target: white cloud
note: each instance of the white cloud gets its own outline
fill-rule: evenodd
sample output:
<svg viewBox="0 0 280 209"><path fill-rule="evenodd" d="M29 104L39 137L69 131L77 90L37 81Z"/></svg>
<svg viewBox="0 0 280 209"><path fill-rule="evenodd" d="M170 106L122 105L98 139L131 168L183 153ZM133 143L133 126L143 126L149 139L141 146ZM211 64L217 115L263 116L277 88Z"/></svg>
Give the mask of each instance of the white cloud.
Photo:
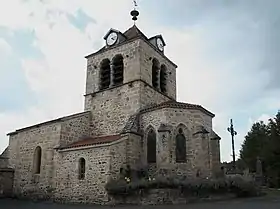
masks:
<svg viewBox="0 0 280 209"><path fill-rule="evenodd" d="M54 118L83 110L83 96L85 87L86 63L84 56L96 50L93 46L101 46L103 42L103 36L111 27L123 31L133 24L129 15L132 5L131 0L120 0L116 1L110 0L97 1L89 0L58 0L40 1L34 0L30 1L8 0L0 10L0 25L13 29L28 28L35 31L36 39L33 44L44 54L44 59L28 59L22 60L22 68L30 87L39 97L39 103L22 113L0 113L0 133L6 133L15 129ZM263 97L257 98L258 94L269 79L269 75L265 72L257 73L249 69L255 68L251 61L248 70L244 72L244 54L222 57L223 53L219 47L219 43L209 43L209 40L213 41L215 36L226 39L221 43L227 43L226 37L221 34L210 33L210 31L219 31L219 27L214 29L212 23L206 22L201 25L185 28L179 28L157 25L144 10L141 14L138 23L139 27L147 36L161 33L167 42L166 55L179 66L177 79L178 99L182 101L201 104L215 113L214 128L222 138L222 155L227 161L230 157L231 151L229 134L226 130L230 117L240 110L237 108L257 108L261 105L268 106L268 99ZM88 24L84 32L79 30L69 23L66 14L75 15L80 8L97 22ZM0 134L0 151L4 149L8 138ZM248 127L244 127L238 137L239 144ZM280 100L271 95L270 100L280 104ZM224 26L223 30L230 32L230 26ZM236 31L235 35L227 36L233 38L239 35Z"/></svg>
<svg viewBox="0 0 280 209"><path fill-rule="evenodd" d="M12 49L10 45L8 44L6 40L0 37L0 55L5 54L10 54L12 53Z"/></svg>

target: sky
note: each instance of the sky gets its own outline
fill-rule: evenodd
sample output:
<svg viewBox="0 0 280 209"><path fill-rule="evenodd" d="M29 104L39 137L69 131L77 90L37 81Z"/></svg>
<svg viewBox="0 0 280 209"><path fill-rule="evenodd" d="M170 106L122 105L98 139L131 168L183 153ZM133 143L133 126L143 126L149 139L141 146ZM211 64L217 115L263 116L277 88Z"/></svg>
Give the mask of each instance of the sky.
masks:
<svg viewBox="0 0 280 209"><path fill-rule="evenodd" d="M221 137L221 153L222 161L231 161L231 138L227 130L230 118L233 118L235 128L238 134L235 139L235 145L238 153L245 136L254 122L267 119L274 116L280 108L280 84L279 80L280 72L279 68L280 60L280 23L280 0L237 0L233 1L215 0L138 0L138 8L140 15L137 24L141 31L149 37L161 33L166 42L165 55L178 65L177 72L177 101L200 104L216 115L213 121L213 128ZM86 60L84 56L96 51L105 44L103 37L111 27L123 32L133 25L130 14L133 4L131 0L9 0L0 6L0 152L4 150L8 144L6 133L34 124L83 111L86 73Z"/></svg>

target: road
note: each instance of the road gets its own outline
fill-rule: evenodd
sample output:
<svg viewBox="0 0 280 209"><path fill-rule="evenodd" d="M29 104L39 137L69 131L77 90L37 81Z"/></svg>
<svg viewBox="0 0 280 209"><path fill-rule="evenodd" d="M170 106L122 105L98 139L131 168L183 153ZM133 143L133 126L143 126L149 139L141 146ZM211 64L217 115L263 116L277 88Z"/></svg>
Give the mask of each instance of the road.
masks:
<svg viewBox="0 0 280 209"><path fill-rule="evenodd" d="M250 208L257 209L280 209L280 197L278 198L264 198L242 199L237 199L229 201L217 202L202 203L198 203L183 205L169 205L147 206L115 206L113 208L118 209L122 208L149 209L155 208L156 209L181 209L185 208L190 209L252 209ZM0 208L3 209L62 209L88 209L92 208L99 209L103 209L112 208L112 207L108 206L100 206L78 205L65 205L50 203L39 203L27 201L7 199L0 199Z"/></svg>

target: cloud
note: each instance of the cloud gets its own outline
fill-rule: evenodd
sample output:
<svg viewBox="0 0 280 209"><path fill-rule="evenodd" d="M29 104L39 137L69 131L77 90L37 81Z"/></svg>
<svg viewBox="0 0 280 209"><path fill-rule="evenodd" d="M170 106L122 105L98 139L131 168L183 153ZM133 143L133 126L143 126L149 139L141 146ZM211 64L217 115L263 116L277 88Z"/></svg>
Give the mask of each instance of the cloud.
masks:
<svg viewBox="0 0 280 209"><path fill-rule="evenodd" d="M0 38L0 55L7 54L8 54L12 53L12 49L10 45L2 38Z"/></svg>
<svg viewBox="0 0 280 209"><path fill-rule="evenodd" d="M238 133L235 146L239 147L248 129L248 118L256 119L266 114L271 115L280 107L279 86L272 84L277 75L277 56L280 48L275 47L280 42L271 33L280 28L275 22L278 16L271 13L278 1L264 4L259 1L254 1L254 8L249 4L253 1L238 1L227 3L217 0L210 4L205 1L177 1L163 0L159 7L158 1L143 1L139 1L140 15L137 25L148 36L161 33L167 42L166 55L178 65L177 78L178 100L193 103L201 104L216 114L213 125L216 131L221 135L222 152L223 160L231 159L230 135L226 130L229 124L229 119L233 117ZM5 133L11 130L83 110L83 96L85 87L86 61L83 57L104 45L103 36L111 27L122 31L133 25L129 13L132 8L132 2L128 0L105 0L101 1L85 0L66 0L30 1L10 0L0 10L0 26L15 35L24 33L31 34L28 44L22 47L32 50L31 56L24 56L20 52L17 60L20 64L19 69L29 88L36 96L36 100L20 112L10 111L0 112L0 121L7 121L0 125L0 133ZM0 150L5 148L8 139L2 134L0 138ZM19 45L12 45L12 50L18 51ZM269 12L262 12L264 7Z"/></svg>

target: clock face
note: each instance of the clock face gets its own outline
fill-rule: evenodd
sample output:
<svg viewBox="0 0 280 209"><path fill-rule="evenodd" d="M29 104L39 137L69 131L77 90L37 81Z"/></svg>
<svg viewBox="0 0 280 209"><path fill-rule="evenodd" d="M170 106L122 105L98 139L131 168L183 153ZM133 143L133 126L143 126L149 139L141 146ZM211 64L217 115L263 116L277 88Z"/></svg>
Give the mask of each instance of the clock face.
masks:
<svg viewBox="0 0 280 209"><path fill-rule="evenodd" d="M111 46L111 45L115 44L118 38L118 36L116 32L112 32L112 34L111 32L107 38L106 43L107 41L107 45Z"/></svg>
<svg viewBox="0 0 280 209"><path fill-rule="evenodd" d="M158 49L161 51L163 51L164 47L164 46L163 42L161 38L157 38L156 42L157 44Z"/></svg>

